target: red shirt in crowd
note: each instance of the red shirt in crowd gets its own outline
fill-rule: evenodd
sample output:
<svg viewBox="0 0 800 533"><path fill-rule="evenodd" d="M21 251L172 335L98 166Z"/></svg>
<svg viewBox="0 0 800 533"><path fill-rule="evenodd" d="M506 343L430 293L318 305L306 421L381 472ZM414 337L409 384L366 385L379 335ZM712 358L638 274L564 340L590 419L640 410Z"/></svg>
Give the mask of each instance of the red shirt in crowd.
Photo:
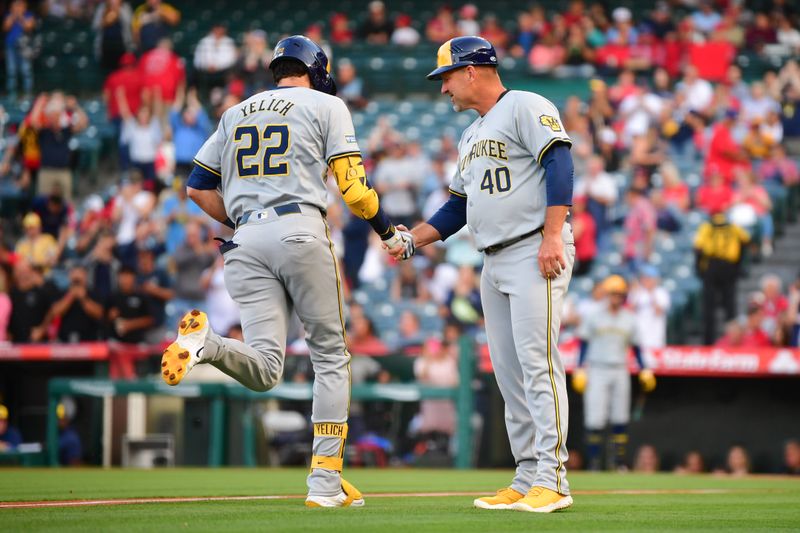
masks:
<svg viewBox="0 0 800 533"><path fill-rule="evenodd" d="M592 260L597 255L596 230L596 225L594 219L589 213L584 211L573 215L572 220L573 231L576 235L575 242L575 257L580 261Z"/></svg>
<svg viewBox="0 0 800 533"><path fill-rule="evenodd" d="M714 41L714 42L691 44L689 47L689 62L697 68L699 77L706 80L714 82L721 82L726 79L728 69L735 59L736 49L732 44L722 41Z"/></svg>
<svg viewBox="0 0 800 533"><path fill-rule="evenodd" d="M119 107L116 95L118 89L122 88L126 97L129 108L135 116L141 104L141 95L143 86L141 73L134 65L116 70L109 75L104 85L103 90L107 103L107 112L109 119L115 119L120 117Z"/></svg>
<svg viewBox="0 0 800 533"><path fill-rule="evenodd" d="M730 186L721 182L716 184L703 184L697 189L696 196L696 205L705 212L713 214L725 211L731 205L733 198L733 192Z"/></svg>
<svg viewBox="0 0 800 533"><path fill-rule="evenodd" d="M705 175L709 176L715 173L720 173L725 179L729 183L734 180L736 170L740 168L749 170L750 166L749 162L736 160L730 156L730 152L739 152L741 149L733 138L726 122L717 123L713 128L705 167Z"/></svg>
<svg viewBox="0 0 800 533"><path fill-rule="evenodd" d="M778 295L774 298L765 300L762 305L762 309L766 317L773 318L777 318L788 309L788 299L782 295Z"/></svg>
<svg viewBox="0 0 800 533"><path fill-rule="evenodd" d="M672 186L664 186L661 191L662 193L662 197L666 204L670 205L684 212L689 202L690 193L688 185L682 181Z"/></svg>
<svg viewBox="0 0 800 533"><path fill-rule="evenodd" d="M185 77L185 71L182 59L171 50L160 48L156 48L142 55L139 63L139 67L145 88L161 89L161 96L164 102L168 104L174 101L179 86Z"/></svg>

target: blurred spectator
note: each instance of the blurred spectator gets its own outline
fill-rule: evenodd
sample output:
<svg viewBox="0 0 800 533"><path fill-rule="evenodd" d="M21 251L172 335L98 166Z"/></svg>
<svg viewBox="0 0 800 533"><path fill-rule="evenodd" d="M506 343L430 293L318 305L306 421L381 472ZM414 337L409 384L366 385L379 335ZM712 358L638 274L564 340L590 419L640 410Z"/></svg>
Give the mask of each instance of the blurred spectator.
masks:
<svg viewBox="0 0 800 533"><path fill-rule="evenodd" d="M732 196L732 204L729 215L732 222L749 230L758 229L758 233L761 237L761 253L765 256L770 256L773 250L772 243L774 232L774 226L771 212L772 202L765 188L756 182L755 176L750 172L740 171L737 177L738 187Z"/></svg>
<svg viewBox="0 0 800 533"><path fill-rule="evenodd" d="M38 196L34 198L31 207L33 211L39 216L43 232L52 235L57 241L59 245L59 252L63 249L70 234L70 226L72 211L71 206L65 202L61 188L59 184L54 184L51 190L46 196Z"/></svg>
<svg viewBox="0 0 800 533"><path fill-rule="evenodd" d="M167 196L162 202L160 210L160 216L166 225L165 242L168 254L173 254L177 248L185 239L185 227L186 223L194 219L198 221L202 220L205 214L196 203L188 199L185 184L177 178L173 183L174 194Z"/></svg>
<svg viewBox="0 0 800 533"><path fill-rule="evenodd" d="M628 302L635 314L637 333L640 347L644 350L666 347L667 318L671 306L669 292L660 285L660 274L657 267L650 265L643 265L640 270L639 282L631 291Z"/></svg>
<svg viewBox="0 0 800 533"><path fill-rule="evenodd" d="M699 9L692 13L691 17L694 24L694 28L703 33L709 34L715 30L722 20L721 15L714 10L711 0L702 0L699 3Z"/></svg>
<svg viewBox="0 0 800 533"><path fill-rule="evenodd" d="M789 340L789 346L796 347L800 347L800 274L789 288L788 307L786 319L786 323L790 331Z"/></svg>
<svg viewBox="0 0 800 533"><path fill-rule="evenodd" d="M661 192L665 204L680 213L685 213L690 208L690 193L688 185L682 181L677 167L671 161L666 161L659 166L659 172L662 181Z"/></svg>
<svg viewBox="0 0 800 533"><path fill-rule="evenodd" d="M22 436L18 429L10 424L9 419L9 411L5 405L0 404L0 453L17 450L16 449L22 442Z"/></svg>
<svg viewBox="0 0 800 533"><path fill-rule="evenodd" d="M475 36L479 35L481 31L481 27L477 20L478 16L478 8L473 4L465 4L460 8L456 26L457 24L458 35L463 36ZM495 43L490 40L494 45Z"/></svg>
<svg viewBox="0 0 800 533"><path fill-rule="evenodd" d="M457 354L457 347L449 344L444 344L437 339L429 339L424 345L422 353L414 362L414 375L419 383L427 386L452 388L457 386L459 381ZM438 432L451 435L455 432L456 412L452 400L422 400L420 406L418 433L422 434Z"/></svg>
<svg viewBox="0 0 800 533"><path fill-rule="evenodd" d="M40 217L35 213L31 212L26 215L23 220L23 227L26 235L18 241L15 250L16 254L27 262L33 267L41 268L44 273L47 273L52 267L56 265L60 255L59 243L51 234L42 232L42 223Z"/></svg>
<svg viewBox="0 0 800 533"><path fill-rule="evenodd" d="M701 474L705 472L705 464L702 456L699 451L690 451L685 456L683 461L679 466L675 468L675 473L684 474Z"/></svg>
<svg viewBox="0 0 800 533"><path fill-rule="evenodd" d="M788 154L795 157L800 156L800 88L790 84L786 89L780 112L781 123L783 127L784 143Z"/></svg>
<svg viewBox="0 0 800 533"><path fill-rule="evenodd" d="M729 183L733 182L737 169L750 170L750 161L747 155L741 149L732 134L738 114L737 110L729 109L725 112L724 118L713 126L705 162L705 177L718 173Z"/></svg>
<svg viewBox="0 0 800 533"><path fill-rule="evenodd" d="M113 283L119 263L114 256L114 250L116 242L115 236L111 233L101 231L85 263L88 272L89 284L93 289L99 300L107 303L111 296Z"/></svg>
<svg viewBox="0 0 800 533"><path fill-rule="evenodd" d="M463 329L474 328L481 321L483 314L480 295L478 278L473 267L468 265L464 265L459 268L457 280L445 302L448 312L449 317Z"/></svg>
<svg viewBox="0 0 800 533"><path fill-rule="evenodd" d="M103 303L89 287L86 269L82 266L74 266L69 273L69 287L53 304L47 319L48 322L58 319L58 341L65 343L73 343L99 340L102 329L105 309Z"/></svg>
<svg viewBox="0 0 800 533"><path fill-rule="evenodd" d="M195 90L191 88L187 91L179 90L169 114L169 120L175 152L176 174L181 180L188 178L193 165L193 159L212 132L213 128L207 113L202 106Z"/></svg>
<svg viewBox="0 0 800 533"><path fill-rule="evenodd" d="M118 68L123 55L134 50L132 30L133 12L129 4L122 0L106 0L97 6L92 23L92 27L96 33L95 40L95 56L98 60L102 69L106 72L110 72Z"/></svg>
<svg viewBox="0 0 800 533"><path fill-rule="evenodd" d="M719 172L714 172L707 181L696 190L696 204L699 209L710 215L725 212L731 205L733 201L733 190Z"/></svg>
<svg viewBox="0 0 800 533"><path fill-rule="evenodd" d="M148 329L154 325L152 301L136 286L136 271L132 268L123 265L117 273L117 289L111 295L108 308L108 319L111 324L112 337L122 342L129 343L136 343L143 342Z"/></svg>
<svg viewBox="0 0 800 533"><path fill-rule="evenodd" d="M596 224L592 216L586 210L586 196L574 196L571 212L571 222L573 231L575 246L575 254L576 264L573 270L573 276L582 276L588 274L591 269L594 259L597 253L597 245Z"/></svg>
<svg viewBox="0 0 800 533"><path fill-rule="evenodd" d="M155 203L155 197L152 192L143 190L141 175L139 172L134 172L129 179L121 184L117 195L113 200L113 209L112 218L116 225L116 244L121 248L131 244L136 239L136 229L140 221L149 217L153 210Z"/></svg>
<svg viewBox="0 0 800 533"><path fill-rule="evenodd" d="M532 70L537 73L549 73L564 62L565 54L565 48L557 40L554 34L548 33L539 38L531 49L528 58L528 62Z"/></svg>
<svg viewBox="0 0 800 533"><path fill-rule="evenodd" d="M395 45L410 47L415 46L419 43L421 36L417 29L412 26L412 21L411 16L404 14L398 16L395 22L395 28L391 36L391 43Z"/></svg>
<svg viewBox="0 0 800 533"><path fill-rule="evenodd" d="M585 196L587 200L586 209L595 221L598 243L602 244L604 235L609 227L609 208L616 203L618 196L617 186L612 176L604 171L604 159L599 156L592 156L587 163L586 175L578 178L574 192L574 196Z"/></svg>
<svg viewBox="0 0 800 533"><path fill-rule="evenodd" d="M656 223L657 229L671 233L677 233L681 228L681 222L678 210L666 202L662 190L657 189L650 192L650 199L656 212Z"/></svg>
<svg viewBox="0 0 800 533"><path fill-rule="evenodd" d="M434 17L427 22L425 32L427 40L434 43L438 46L448 40L458 35L458 30L453 16L452 9L446 5L442 5L438 8Z"/></svg>
<svg viewBox="0 0 800 533"><path fill-rule="evenodd" d="M170 36L169 26L175 26L180 22L181 14L176 8L160 0L146 0L144 4L137 7L133 15L132 29L134 39L137 44L140 53L148 52L157 46L161 40Z"/></svg>
<svg viewBox="0 0 800 533"><path fill-rule="evenodd" d="M411 301L424 302L430 300L430 296L423 280L420 276L413 262L409 261L404 261L399 264L398 271L392 282L390 290L390 296L392 300L396 302L405 301Z"/></svg>
<svg viewBox="0 0 800 533"><path fill-rule="evenodd" d="M153 94L160 94L161 101L166 105L171 105L175 98L180 86L185 83L185 71L183 59L172 51L172 42L167 38L159 40L157 46L141 56L139 63L140 74L144 88L148 89Z"/></svg>
<svg viewBox="0 0 800 533"><path fill-rule="evenodd" d="M33 54L31 39L30 35L36 24L36 20L33 14L28 10L26 0L14 0L10 3L8 14L4 17L3 28L5 35L5 51L6 89L9 96L13 99L17 94L17 80L18 72L22 77L22 86L25 96L31 96L33 89L33 71L31 62Z"/></svg>
<svg viewBox="0 0 800 533"><path fill-rule="evenodd" d="M9 323L8 330L10 340L17 343L34 342L43 342L46 337L46 329L43 324L55 297L55 290L51 284L45 282L41 273L30 265L26 259L20 257L16 261L13 271L14 286L10 292L10 298L13 312Z"/></svg>
<svg viewBox="0 0 800 533"><path fill-rule="evenodd" d="M653 249L653 243L657 226L657 213L645 190L639 187L632 186L627 193L627 201L629 209L624 221L625 239L623 251L623 256L635 273L641 264L648 261Z"/></svg>
<svg viewBox="0 0 800 533"><path fill-rule="evenodd" d="M411 227L416 219L417 213L417 195L424 175L418 174L418 169L414 168L413 163L406 155L405 146L400 142L391 142L386 147L386 155L377 165L374 172L374 185L376 190L381 196L382 204L386 212L396 224L401 224Z"/></svg>
<svg viewBox="0 0 800 533"><path fill-rule="evenodd" d="M4 343L8 341L8 331L12 310L12 302L9 294L11 287L10 274L3 265L0 269L0 343Z"/></svg>
<svg viewBox="0 0 800 533"><path fill-rule="evenodd" d="M787 441L784 448L784 473L797 476L800 475L800 441L793 439Z"/></svg>
<svg viewBox="0 0 800 533"><path fill-rule="evenodd" d="M744 476L750 473L751 469L750 460L748 453L741 445L734 445L728 452L725 471L734 476Z"/></svg>
<svg viewBox="0 0 800 533"><path fill-rule="evenodd" d="M84 10L90 2L83 0L44 0L41 7L48 17L63 18L70 18L77 19L84 18L87 14Z"/></svg>
<svg viewBox="0 0 800 533"><path fill-rule="evenodd" d="M748 305L746 319L743 326L743 330L741 346L749 348L758 347L768 347L772 345L770 337L763 329L764 319L764 314L761 302L757 301L751 301Z"/></svg>
<svg viewBox="0 0 800 533"><path fill-rule="evenodd" d="M693 111L706 117L710 111L710 107L713 97L713 87L709 82L701 78L696 67L692 65L688 65L684 68L682 80L676 86L676 95L679 96L685 111Z"/></svg>
<svg viewBox="0 0 800 533"><path fill-rule="evenodd" d="M76 466L80 465L82 456L82 443L78 433L71 424L71 420L72 416L68 412L64 403L57 405L56 414L59 428L58 449L59 464L63 466Z"/></svg>
<svg viewBox="0 0 800 533"><path fill-rule="evenodd" d="M636 44L638 39L638 31L633 27L632 20L632 12L626 7L623 6L615 8L612 12L613 26L606 31L606 38L609 43L618 43L624 45L629 45Z"/></svg>
<svg viewBox="0 0 800 533"><path fill-rule="evenodd" d="M750 94L742 101L742 119L746 122L752 123L754 121L762 122L766 120L767 116L770 112L776 112L779 108L779 104L766 92L766 88L763 82L757 81L750 85Z"/></svg>
<svg viewBox="0 0 800 533"><path fill-rule="evenodd" d="M755 14L754 23L747 28L745 37L747 49L760 53L763 51L764 45L773 44L777 41L777 37L775 29L771 23L767 14L760 12Z"/></svg>
<svg viewBox="0 0 800 533"><path fill-rule="evenodd" d="M415 347L420 347L424 342L426 337L421 330L419 318L412 310L404 310L400 315L398 320L399 348L405 349Z"/></svg>
<svg viewBox="0 0 800 533"><path fill-rule="evenodd" d="M761 308L764 314L764 320L762 324L766 332L774 338L779 329L782 328L786 320L786 315L789 308L789 301L782 291L782 282L779 276L772 274L763 275L760 281L760 286L762 298L761 303Z"/></svg>
<svg viewBox="0 0 800 533"><path fill-rule="evenodd" d="M131 114L136 115L141 107L141 99L143 86L141 74L136 65L136 57L131 53L124 53L119 60L119 68L110 74L103 85L103 99L106 104L107 115L114 127L116 137L119 141L119 160L121 170L127 171L130 165L130 159L128 141L122 134L122 123L123 119L120 110L120 101L123 97Z"/></svg>
<svg viewBox="0 0 800 533"><path fill-rule="evenodd" d="M175 297L172 303L173 310L170 314L170 323L177 323L177 319L190 310L203 307L206 299L206 294L201 283L203 272L213 264L218 253L214 246L203 240L203 228L197 223L192 221L185 225L185 240L171 256L171 271L181 273L175 279Z"/></svg>
<svg viewBox="0 0 800 533"><path fill-rule="evenodd" d="M655 5L655 9L651 12L649 17L643 21L643 26L647 32L653 34L657 39L662 40L670 33L674 32L675 25L671 18L670 8L666 1L658 1Z"/></svg>
<svg viewBox="0 0 800 533"><path fill-rule="evenodd" d="M730 93L740 104L750 97L750 87L742 78L742 71L740 67L734 64L728 67L725 83L730 87Z"/></svg>
<svg viewBox="0 0 800 533"><path fill-rule="evenodd" d="M484 18L480 31L480 36L489 41L501 55L504 53L508 46L509 36L500 24L496 16L492 14L488 14Z"/></svg>
<svg viewBox="0 0 800 533"><path fill-rule="evenodd" d="M143 294L150 299L153 321L150 337L155 343L163 341L167 329L171 331L175 324L165 324L166 316L165 311L166 305L174 296L173 284L170 276L157 260L157 256L154 248L143 248L138 251L136 285ZM208 305L207 309L212 313L216 313L217 308ZM227 323L225 328L216 329L216 331L227 331L231 325Z"/></svg>
<svg viewBox="0 0 800 533"><path fill-rule="evenodd" d="M778 21L778 28L776 34L776 39L779 44L784 47L783 55L790 56L796 56L800 55L800 32L797 28L793 27L790 19L785 16L779 16Z"/></svg>
<svg viewBox="0 0 800 533"><path fill-rule="evenodd" d="M660 466L660 462L657 451L653 445L647 444L640 446L636 453L633 470L638 473L658 473Z"/></svg>
<svg viewBox="0 0 800 533"><path fill-rule="evenodd" d="M218 20L213 24L209 33L201 39L195 49L193 62L197 82L204 91L214 87L220 87L225 85L227 76L237 61L238 50L233 39L227 35L227 28L224 22Z"/></svg>
<svg viewBox="0 0 800 533"><path fill-rule="evenodd" d="M205 291L205 309L209 310L209 322L214 331L227 331L232 327L241 322L239 308L226 290L223 270L224 262L222 254L218 254L212 265L203 272L200 282L202 287Z"/></svg>
<svg viewBox="0 0 800 533"><path fill-rule="evenodd" d="M266 31L261 30L252 30L245 35L242 49L239 60L238 73L243 79L245 86L245 96L250 96L265 90L274 84L269 65L271 61L272 51L268 44Z"/></svg>
<svg viewBox="0 0 800 533"><path fill-rule="evenodd" d="M724 214L718 212L708 221L701 224L695 237L696 270L703 283L703 309L704 345L712 345L716 339L716 310L720 298L727 322L736 317L736 288L743 251L743 245L749 242L750 238L746 231L728 221Z"/></svg>
<svg viewBox="0 0 800 533"><path fill-rule="evenodd" d="M353 31L350 29L348 17L345 13L335 13L331 16L330 23L331 28L330 35L331 43L335 45L348 45L352 44L354 37Z"/></svg>
<svg viewBox="0 0 800 533"><path fill-rule="evenodd" d="M55 183L60 184L66 201L71 201L73 196L73 180L71 168L72 152L70 141L73 135L82 132L88 125L88 119L74 96L66 96L60 92L54 92L48 96L45 92L37 98L42 114L31 112L31 126L37 131L39 148L41 155L41 165L37 179L37 194L48 194Z"/></svg>
<svg viewBox="0 0 800 533"><path fill-rule="evenodd" d="M357 76L355 65L348 60L343 60L338 62L336 79L337 87L337 96L345 101L351 109L360 109L365 108L368 102L364 95L364 84L362 79Z"/></svg>
<svg viewBox="0 0 800 533"><path fill-rule="evenodd" d="M160 187L157 186L155 163L159 147L163 138L163 128L160 114L162 102L160 96L153 98L153 107L141 105L135 116L129 108L123 91L118 89L118 100L120 112L123 121L121 135L129 149L131 166L141 174L144 188L149 191L160 192Z"/></svg>
<svg viewBox="0 0 800 533"><path fill-rule="evenodd" d="M359 29L359 38L366 41L368 44L377 45L383 45L388 44L393 30L392 23L388 20L384 3L379 0L372 0L368 6L368 16Z"/></svg>
<svg viewBox="0 0 800 533"><path fill-rule="evenodd" d="M527 11L522 11L517 17L516 32L510 40L510 54L514 57L527 57L539 36L535 28L533 15Z"/></svg>
<svg viewBox="0 0 800 533"><path fill-rule="evenodd" d="M349 350L354 356L363 355L381 355L387 353L387 347L379 338L376 334L374 324L366 315L362 306L355 304L349 305L350 315L348 332Z"/></svg>

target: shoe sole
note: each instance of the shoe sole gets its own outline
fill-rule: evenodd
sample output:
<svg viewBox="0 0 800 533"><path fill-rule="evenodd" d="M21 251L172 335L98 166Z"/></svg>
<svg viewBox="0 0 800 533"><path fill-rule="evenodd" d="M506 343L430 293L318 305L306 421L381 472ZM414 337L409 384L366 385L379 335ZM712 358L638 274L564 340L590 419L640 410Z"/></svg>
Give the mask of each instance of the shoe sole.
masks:
<svg viewBox="0 0 800 533"><path fill-rule="evenodd" d="M195 363L192 359L191 349L188 345L193 341L187 337L201 332L208 327L207 315L199 310L193 309L184 315L179 325L177 339L163 351L161 365L161 375L164 382L171 386L178 385Z"/></svg>
<svg viewBox="0 0 800 533"><path fill-rule="evenodd" d="M311 508L333 508L356 507L363 507L365 503L364 499L358 499L353 501L348 505L343 505L328 498L317 498L313 499L306 499L305 506Z"/></svg>
<svg viewBox="0 0 800 533"><path fill-rule="evenodd" d="M511 504L490 504L479 499L474 499L473 503L476 508L487 510L507 510L511 509Z"/></svg>
<svg viewBox="0 0 800 533"><path fill-rule="evenodd" d="M510 505L510 509L521 511L539 513L548 513L569 508L573 503L571 496L566 496L551 504L541 507L534 508L520 501Z"/></svg>

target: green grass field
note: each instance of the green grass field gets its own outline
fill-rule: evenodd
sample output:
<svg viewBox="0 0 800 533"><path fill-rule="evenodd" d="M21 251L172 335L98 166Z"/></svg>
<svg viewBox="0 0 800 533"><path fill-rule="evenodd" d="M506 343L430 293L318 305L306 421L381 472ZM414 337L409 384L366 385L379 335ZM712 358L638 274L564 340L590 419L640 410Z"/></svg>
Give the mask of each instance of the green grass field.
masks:
<svg viewBox="0 0 800 533"><path fill-rule="evenodd" d="M490 492L509 483L510 471L401 470L349 469L346 477L365 493L366 507L358 509L305 509L302 499L161 503L13 509L0 507L0 528L4 531L150 531L173 530L200 531L306 531L313 530L357 532L392 531L428 532L573 531L800 530L800 479L773 477L728 478L711 476L697 476L573 473L570 477L575 506L557 514L541 515L512 511L485 511L472 508L472 496L379 496L383 493L456 492ZM303 495L305 471L296 469L183 469L144 471L140 470L62 469L0 469L0 502L171 497Z"/></svg>

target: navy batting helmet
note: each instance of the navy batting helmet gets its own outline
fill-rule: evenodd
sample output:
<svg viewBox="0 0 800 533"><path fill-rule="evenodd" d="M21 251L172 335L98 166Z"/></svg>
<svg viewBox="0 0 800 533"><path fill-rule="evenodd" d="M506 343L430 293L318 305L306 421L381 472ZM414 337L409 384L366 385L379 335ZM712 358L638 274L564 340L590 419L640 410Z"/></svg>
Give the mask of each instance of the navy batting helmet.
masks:
<svg viewBox="0 0 800 533"><path fill-rule="evenodd" d="M488 40L475 36L465 36L452 39L446 42L439 48L437 56L437 68L427 75L428 80L439 80L444 72L471 65L485 65L497 67L498 61L495 49Z"/></svg>
<svg viewBox="0 0 800 533"><path fill-rule="evenodd" d="M328 94L335 95L337 91L335 82L330 74L330 65L327 57L321 47L307 37L300 35L294 35L277 42L270 67L271 68L281 61L290 59L298 61L307 67L312 87L317 90Z"/></svg>

